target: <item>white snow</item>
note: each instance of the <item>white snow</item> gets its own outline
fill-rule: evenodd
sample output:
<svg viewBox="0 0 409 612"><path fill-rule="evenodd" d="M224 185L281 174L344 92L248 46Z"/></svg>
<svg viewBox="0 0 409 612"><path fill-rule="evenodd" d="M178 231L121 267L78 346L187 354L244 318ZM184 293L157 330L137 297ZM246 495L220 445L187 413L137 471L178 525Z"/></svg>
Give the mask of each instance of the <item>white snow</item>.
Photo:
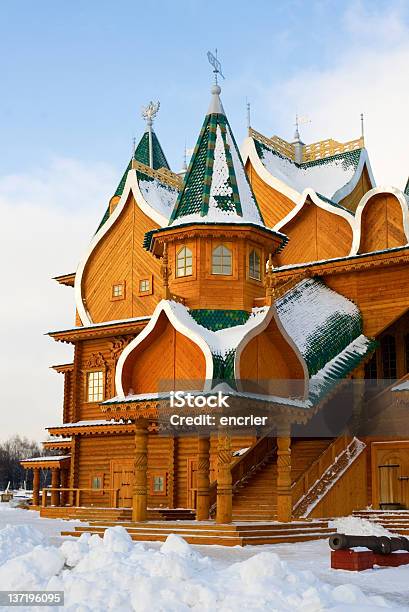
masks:
<svg viewBox="0 0 409 612"><path fill-rule="evenodd" d="M324 163L306 167L300 167L290 160L286 159L263 147L262 149L261 160L268 171L275 177L301 194L307 188L311 188L318 193L331 200L337 202L339 198L336 197L336 193L352 180L357 172L353 165L344 162L343 158L328 160Z"/></svg>
<svg viewBox="0 0 409 612"><path fill-rule="evenodd" d="M158 212L169 219L170 216L176 202L179 192L175 189L169 186L164 185L156 179L151 180L139 180L139 187L143 197L148 204Z"/></svg>
<svg viewBox="0 0 409 612"><path fill-rule="evenodd" d="M337 532L349 535L378 536L392 536L397 534L393 534L381 525L363 518L350 516L335 519L329 523L329 527L336 528Z"/></svg>
<svg viewBox="0 0 409 612"><path fill-rule="evenodd" d="M332 290L323 283L313 279L305 279L300 282L287 294L276 302L279 317L284 327L304 356L311 337L320 328L325 328L328 319L337 313L351 317L359 316L359 309L353 302ZM288 299L290 293L292 298Z"/></svg>
<svg viewBox="0 0 409 612"><path fill-rule="evenodd" d="M70 458L70 455L66 455L60 456L52 455L54 456L43 456L31 458L24 459L21 461L28 462L39 462L48 461L46 462L53 461L59 461L61 460Z"/></svg>
<svg viewBox="0 0 409 612"><path fill-rule="evenodd" d="M407 380L402 383L392 388L392 391L397 392L405 391L409 391L409 380Z"/></svg>
<svg viewBox="0 0 409 612"><path fill-rule="evenodd" d="M105 426L121 424L125 422L123 419L115 420L107 420L102 419L98 420L82 420L82 421L66 423L58 425L50 426L45 429L69 429L75 427L102 426ZM59 456L58 459L62 459Z"/></svg>
<svg viewBox="0 0 409 612"><path fill-rule="evenodd" d="M381 568L359 573L330 570L329 565L329 549L326 541L247 548L235 547L227 549L217 546L189 546L180 536L170 535L164 545L134 543L122 526L110 527L101 539L98 535L83 534L80 538L67 540L54 546L42 533L29 533L24 524L14 528L15 546L9 528L2 526L4 513L0 511L0 556L0 589L26 590L31 589L63 590L65 594L65 610L72 612L82 611L193 612L217 611L230 612L241 609L251 612L289 612L295 610L310 612L322 612L331 610L339 612L374 612L385 609L402 610L407 602L409 567ZM30 520L31 512L20 511ZM47 519L36 519L39 523Z"/></svg>

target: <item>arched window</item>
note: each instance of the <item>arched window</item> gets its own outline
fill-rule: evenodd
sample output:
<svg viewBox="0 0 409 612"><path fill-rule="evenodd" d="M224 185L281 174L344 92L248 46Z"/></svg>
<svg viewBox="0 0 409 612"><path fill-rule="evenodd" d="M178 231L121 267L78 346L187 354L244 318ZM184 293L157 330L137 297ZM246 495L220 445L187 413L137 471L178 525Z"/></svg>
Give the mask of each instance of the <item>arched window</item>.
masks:
<svg viewBox="0 0 409 612"><path fill-rule="evenodd" d="M381 338L380 345L381 343L381 351L383 371L383 379L396 379L397 375L396 358L396 347L395 336L388 334Z"/></svg>
<svg viewBox="0 0 409 612"><path fill-rule="evenodd" d="M176 277L181 277L188 276L192 275L192 263L193 259L192 252L188 247L184 246L179 250L177 254L176 271Z"/></svg>
<svg viewBox="0 0 409 612"><path fill-rule="evenodd" d="M213 249L212 258L212 274L227 275L232 275L232 253L230 249L224 245L220 245Z"/></svg>
<svg viewBox="0 0 409 612"><path fill-rule="evenodd" d="M260 257L259 252L254 249L249 253L249 278L256 280L261 280L261 270Z"/></svg>

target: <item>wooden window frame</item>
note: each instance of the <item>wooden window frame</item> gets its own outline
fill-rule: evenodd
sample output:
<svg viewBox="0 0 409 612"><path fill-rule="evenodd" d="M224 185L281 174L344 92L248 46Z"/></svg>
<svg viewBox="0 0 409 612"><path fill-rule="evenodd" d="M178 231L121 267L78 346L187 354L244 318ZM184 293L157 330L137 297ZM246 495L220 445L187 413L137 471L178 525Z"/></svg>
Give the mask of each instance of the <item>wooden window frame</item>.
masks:
<svg viewBox="0 0 409 612"><path fill-rule="evenodd" d="M91 495L96 494L101 495L103 494L104 484L104 473L100 472L94 472L96 473L91 473L90 477L89 486L91 490ZM99 488L93 488L92 483L93 485L93 479L98 477L101 481L101 485L103 485Z"/></svg>
<svg viewBox="0 0 409 612"><path fill-rule="evenodd" d="M150 485L149 490L150 488L150 496L158 496L165 497L167 496L168 482L168 472L165 470L158 470L158 469L151 472L149 479ZM155 477L162 477L164 480L164 491L154 491L154 481Z"/></svg>
<svg viewBox="0 0 409 612"><path fill-rule="evenodd" d="M104 401L105 397L106 389L106 368L102 367L95 368L84 370L84 379L85 403L90 404L98 404L103 401ZM102 374L102 399L98 400L89 400L89 375L93 373L99 373L100 371Z"/></svg>
<svg viewBox="0 0 409 612"><path fill-rule="evenodd" d="M173 245L172 254L172 259L171 266L176 272L172 274L171 281L172 285L177 284L189 282L196 280L197 276L197 243L195 239L191 241L186 241L178 242ZM180 251L184 247L189 248L192 253L192 274L188 276L176 276L177 262L177 256Z"/></svg>
<svg viewBox="0 0 409 612"><path fill-rule="evenodd" d="M138 278L137 282L138 296L141 297L154 294L153 293L153 275L151 274L142 277L142 276ZM145 291L141 291L140 288L140 283L144 281L148 281L149 283L149 289Z"/></svg>
<svg viewBox="0 0 409 612"><path fill-rule="evenodd" d="M124 280L120 280L122 281L117 281L113 283L112 282L111 291L111 301L121 301L125 299L126 295L126 281ZM122 294L119 296L115 296L114 293L114 288L119 286L123 287L122 288Z"/></svg>
<svg viewBox="0 0 409 612"><path fill-rule="evenodd" d="M185 244L179 246L176 250L175 265L175 278L191 278L193 274L193 252L189 246ZM179 268L178 264L179 260L179 255L183 251L189 251L190 255L185 252L183 260L184 262L183 272L185 272L187 268L190 267L191 271L192 272L188 273L178 274ZM190 257L191 263L189 267L186 263L188 257Z"/></svg>
<svg viewBox="0 0 409 612"><path fill-rule="evenodd" d="M265 270L263 268L263 261L265 269L264 255L264 251L257 245L252 243L246 244L246 277L248 281L257 284L263 283ZM250 275L250 256L254 250L258 255L260 259L260 279L255 278Z"/></svg>
<svg viewBox="0 0 409 612"><path fill-rule="evenodd" d="M225 281L228 280L238 280L238 247L237 243L230 240L212 239L206 245L206 279ZM232 274L221 274L213 273L213 251L219 246L224 246L229 248L232 254Z"/></svg>

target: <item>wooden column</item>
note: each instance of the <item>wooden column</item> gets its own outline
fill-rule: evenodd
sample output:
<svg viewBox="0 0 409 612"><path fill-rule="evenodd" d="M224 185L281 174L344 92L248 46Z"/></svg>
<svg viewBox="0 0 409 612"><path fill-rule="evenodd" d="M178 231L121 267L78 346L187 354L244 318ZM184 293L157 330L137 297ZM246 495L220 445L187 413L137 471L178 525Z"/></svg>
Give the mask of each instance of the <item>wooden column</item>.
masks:
<svg viewBox="0 0 409 612"><path fill-rule="evenodd" d="M145 521L147 518L147 462L148 440L148 421L144 419L138 419L135 424L135 445L134 468L133 506L132 507L132 520L136 522Z"/></svg>
<svg viewBox="0 0 409 612"><path fill-rule="evenodd" d="M291 473L291 438L288 431L280 431L277 437L277 519L281 522L287 522L291 521L292 515Z"/></svg>
<svg viewBox="0 0 409 612"><path fill-rule="evenodd" d="M61 470L61 488L63 489L68 487L68 469L65 468ZM60 502L61 506L65 506L67 504L68 498L68 492L66 491L61 491L60 496Z"/></svg>
<svg viewBox="0 0 409 612"><path fill-rule="evenodd" d="M361 425L363 407L365 390L365 382L364 378L365 374L364 365L361 365L356 368L353 375L352 384L352 395L353 399L352 414L350 425L350 432L353 436L357 435Z"/></svg>
<svg viewBox="0 0 409 612"><path fill-rule="evenodd" d="M209 516L209 509L210 503L209 492L210 478L209 474L210 470L210 441L209 437L198 436L198 449L197 472L197 499L196 520L208 520Z"/></svg>
<svg viewBox="0 0 409 612"><path fill-rule="evenodd" d="M33 506L39 506L40 502L40 469L38 468L34 468L33 471Z"/></svg>
<svg viewBox="0 0 409 612"><path fill-rule="evenodd" d="M218 455L217 478L217 500L216 523L232 523L232 489L231 464L232 455L231 450L231 443L230 436L225 432L219 432L218 437Z"/></svg>
<svg viewBox="0 0 409 612"><path fill-rule="evenodd" d="M59 506L60 502L60 495L59 491L52 490L60 487L60 468L56 467L51 469L51 485L52 489L51 494L51 506Z"/></svg>

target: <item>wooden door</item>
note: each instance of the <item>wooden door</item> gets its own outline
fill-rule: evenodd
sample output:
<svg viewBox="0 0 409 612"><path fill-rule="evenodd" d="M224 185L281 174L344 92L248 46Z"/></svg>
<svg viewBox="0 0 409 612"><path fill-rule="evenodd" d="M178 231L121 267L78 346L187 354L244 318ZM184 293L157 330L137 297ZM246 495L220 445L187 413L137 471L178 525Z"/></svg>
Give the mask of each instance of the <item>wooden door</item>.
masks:
<svg viewBox="0 0 409 612"><path fill-rule="evenodd" d="M194 509L196 508L197 490L197 458L188 458L187 461L187 508Z"/></svg>
<svg viewBox="0 0 409 612"><path fill-rule="evenodd" d="M118 506L128 508L132 506L132 500L134 477L134 469L133 460L126 459L122 460L111 460L111 489L119 489ZM114 498L111 495L111 500Z"/></svg>
<svg viewBox="0 0 409 612"><path fill-rule="evenodd" d="M382 507L383 504L399 504L405 508L409 509L409 442L402 441L375 443L372 446L373 452L372 467L373 487L374 485L373 498L375 507Z"/></svg>

